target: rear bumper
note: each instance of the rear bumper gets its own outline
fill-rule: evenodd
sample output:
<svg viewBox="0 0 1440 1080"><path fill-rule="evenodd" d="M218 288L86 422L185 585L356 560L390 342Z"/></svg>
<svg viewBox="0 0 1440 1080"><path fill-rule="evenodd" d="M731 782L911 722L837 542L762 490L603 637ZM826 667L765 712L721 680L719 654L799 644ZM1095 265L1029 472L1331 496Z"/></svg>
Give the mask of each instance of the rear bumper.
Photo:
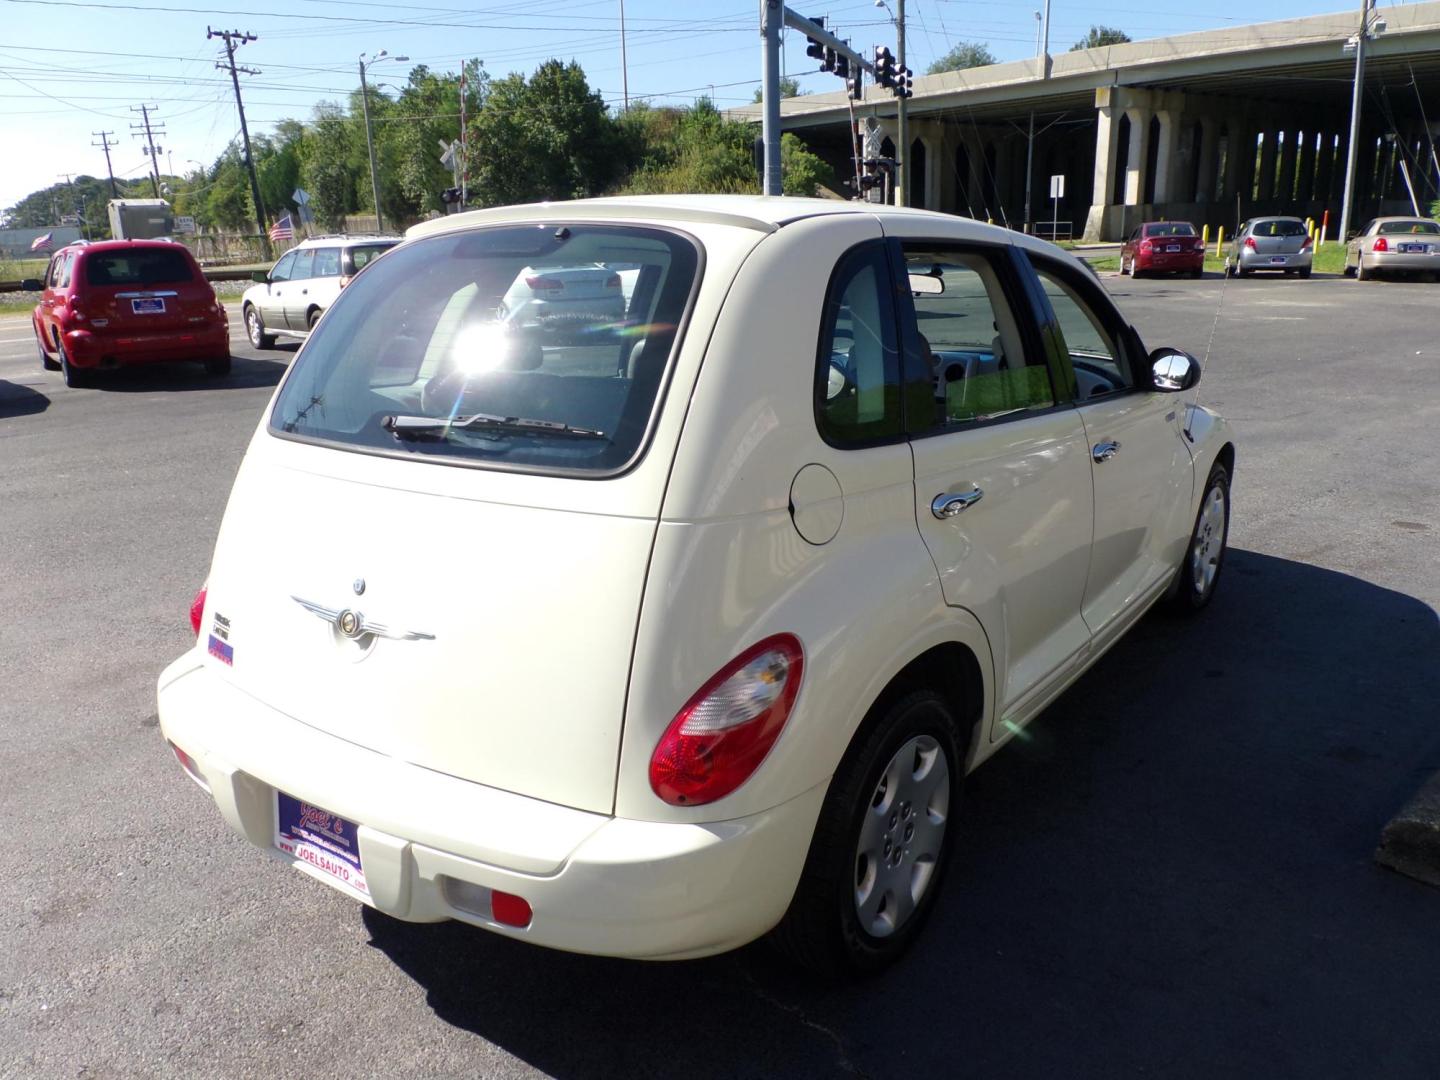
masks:
<svg viewBox="0 0 1440 1080"><path fill-rule="evenodd" d="M1135 266L1143 271L1162 272L1192 271L1203 268L1204 252L1193 252L1191 253L1167 253L1136 256Z"/></svg>
<svg viewBox="0 0 1440 1080"><path fill-rule="evenodd" d="M1380 271L1413 272L1440 272L1440 254L1422 254L1391 252L1368 252L1361 255L1367 268Z"/></svg>
<svg viewBox="0 0 1440 1080"><path fill-rule="evenodd" d="M127 366L158 362L210 359L229 355L229 329L227 324L222 326L201 326L193 330L179 330L147 334L97 333L89 329L75 329L64 334L66 352L73 366L85 368L107 366Z"/></svg>
<svg viewBox="0 0 1440 1080"><path fill-rule="evenodd" d="M1243 270L1309 270L1313 264L1313 252L1309 251L1289 254L1273 254L1252 252L1245 250L1240 254L1239 265Z"/></svg>
<svg viewBox="0 0 1440 1080"><path fill-rule="evenodd" d="M399 919L420 922L457 919L519 939L567 951L648 959L677 959L723 952L755 939L779 922L795 889L826 788L823 784L787 803L752 817L708 824L656 823L621 819L563 807L457 779L378 754L309 727L266 706L228 683L195 650L162 672L158 690L160 726L167 740L188 754L225 820L236 831L273 857ZM337 885L332 877L276 848L276 790L359 823L358 842L369 897ZM524 897L534 914L523 930L498 923L472 899L489 889Z"/></svg>

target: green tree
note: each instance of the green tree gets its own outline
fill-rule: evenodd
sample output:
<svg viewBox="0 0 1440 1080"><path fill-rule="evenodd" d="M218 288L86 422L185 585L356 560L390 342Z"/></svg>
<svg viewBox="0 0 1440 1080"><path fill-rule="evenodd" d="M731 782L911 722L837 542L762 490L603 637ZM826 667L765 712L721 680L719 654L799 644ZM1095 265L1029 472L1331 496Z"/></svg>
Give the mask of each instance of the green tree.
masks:
<svg viewBox="0 0 1440 1080"><path fill-rule="evenodd" d="M364 135L361 121L357 148L356 125L336 104L322 104L315 109L315 120L308 130L301 147L301 184L311 195L313 213L324 228L335 230L343 228L345 215L358 209L357 188L362 178L368 191L368 165L362 172L356 160L364 160Z"/></svg>
<svg viewBox="0 0 1440 1080"><path fill-rule="evenodd" d="M797 97L800 93L800 88L797 80L790 77L781 77L780 82L780 94L782 98ZM753 103L761 103L763 99L763 88L757 88L754 93Z"/></svg>
<svg viewBox="0 0 1440 1080"><path fill-rule="evenodd" d="M393 117L387 117L382 143L385 149L387 193L382 193L388 212L397 220L418 218L430 211L443 211L440 193L453 184L453 171L440 164L441 142L449 143L459 136L460 75L435 73L422 64L413 70L397 101ZM488 94L489 77L477 60L465 64L465 102L467 117L475 116Z"/></svg>
<svg viewBox="0 0 1440 1080"><path fill-rule="evenodd" d="M787 132L781 136L782 192L788 196L815 196L819 187L834 189L838 186L833 170L827 163L809 150L800 138L793 133Z"/></svg>
<svg viewBox="0 0 1440 1080"><path fill-rule="evenodd" d="M595 195L608 189L625 170L624 142L600 95L590 89L579 65L549 59L528 79L517 73L493 82L470 127L468 146L472 202L482 206L548 199L565 199Z"/></svg>
<svg viewBox="0 0 1440 1080"><path fill-rule="evenodd" d="M1086 36L1072 45L1070 52L1113 45L1127 43L1132 40L1124 31L1112 27L1092 25Z"/></svg>
<svg viewBox="0 0 1440 1080"><path fill-rule="evenodd" d="M991 65L997 63L997 59L985 44L974 42L960 42L942 56L933 61L926 71L931 75L954 70L961 70Z"/></svg>

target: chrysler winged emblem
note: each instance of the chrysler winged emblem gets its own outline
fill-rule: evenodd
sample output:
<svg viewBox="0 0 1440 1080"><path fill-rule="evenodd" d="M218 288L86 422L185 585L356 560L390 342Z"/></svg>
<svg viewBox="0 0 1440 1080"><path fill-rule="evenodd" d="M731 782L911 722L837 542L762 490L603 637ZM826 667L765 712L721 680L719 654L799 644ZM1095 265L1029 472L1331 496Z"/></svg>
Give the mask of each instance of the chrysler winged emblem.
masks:
<svg viewBox="0 0 1440 1080"><path fill-rule="evenodd" d="M346 638L356 640L369 635L395 640L434 640L434 634L410 630L397 630L369 620L361 613L352 609L332 609L292 594L292 600L322 620L332 625Z"/></svg>

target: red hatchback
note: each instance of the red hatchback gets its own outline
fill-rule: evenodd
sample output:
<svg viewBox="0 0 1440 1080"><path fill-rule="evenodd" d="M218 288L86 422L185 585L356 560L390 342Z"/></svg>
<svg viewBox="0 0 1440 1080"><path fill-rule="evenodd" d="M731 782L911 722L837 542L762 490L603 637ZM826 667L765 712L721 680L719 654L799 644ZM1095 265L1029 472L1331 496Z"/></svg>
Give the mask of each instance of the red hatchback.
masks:
<svg viewBox="0 0 1440 1080"><path fill-rule="evenodd" d="M52 257L45 279L24 282L25 289L44 292L32 319L44 368L63 371L67 386L83 385L95 371L123 366L178 360L200 360L212 375L228 374L231 364L227 315L190 252L182 245L165 241L123 240L71 245L61 249Z"/></svg>
<svg viewBox="0 0 1440 1080"><path fill-rule="evenodd" d="M1205 246L1193 225L1186 222L1154 222L1141 224L1135 228L1122 246L1120 258L1120 273L1138 276L1148 273L1187 273L1193 277L1202 277Z"/></svg>

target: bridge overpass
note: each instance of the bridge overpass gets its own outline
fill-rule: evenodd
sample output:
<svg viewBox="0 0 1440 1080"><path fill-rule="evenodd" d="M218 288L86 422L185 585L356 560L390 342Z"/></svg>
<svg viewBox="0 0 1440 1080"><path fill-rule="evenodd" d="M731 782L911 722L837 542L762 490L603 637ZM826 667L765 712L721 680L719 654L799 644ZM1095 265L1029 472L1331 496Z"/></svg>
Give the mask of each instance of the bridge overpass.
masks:
<svg viewBox="0 0 1440 1080"><path fill-rule="evenodd" d="M1091 239L1118 240L1138 221L1169 217L1233 229L1238 218L1280 212L1319 218L1327 208L1335 230L1343 188L1354 61L1342 46L1358 30L1359 12L1351 11L1153 39L916 78L908 108L911 139L905 181L910 204L1022 227L1026 224L1026 164L1034 118L1030 223L1050 223L1049 176L1064 175L1066 194L1054 211L1062 227ZM1384 212L1411 212L1401 161L1406 163L1422 209L1440 195L1440 167L1432 142L1440 123L1440 1L1382 8L1388 28L1368 45L1354 220ZM871 86L853 109L844 90L789 98L782 103L782 127L799 135L843 177L853 175L854 120L878 126L885 156L894 156L895 100L887 92ZM759 120L758 105L734 113Z"/></svg>

